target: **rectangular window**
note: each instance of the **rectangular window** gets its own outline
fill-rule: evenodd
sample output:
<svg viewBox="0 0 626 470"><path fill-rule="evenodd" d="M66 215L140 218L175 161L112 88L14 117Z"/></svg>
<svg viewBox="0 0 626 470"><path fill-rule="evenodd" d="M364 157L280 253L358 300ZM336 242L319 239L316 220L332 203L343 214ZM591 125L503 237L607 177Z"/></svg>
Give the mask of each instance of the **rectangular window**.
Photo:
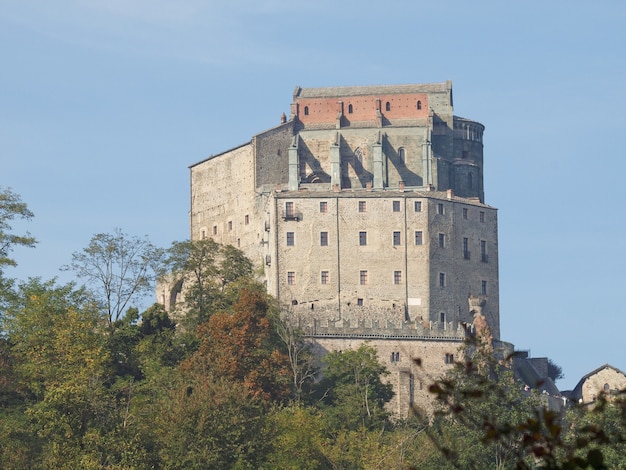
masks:
<svg viewBox="0 0 626 470"><path fill-rule="evenodd" d="M423 243L423 235L422 231L415 231L415 245L422 245Z"/></svg>
<svg viewBox="0 0 626 470"><path fill-rule="evenodd" d="M445 287L445 273L439 273L439 286L441 287Z"/></svg>
<svg viewBox="0 0 626 470"><path fill-rule="evenodd" d="M366 270L361 270L360 273L360 284L362 285L366 285L368 282L368 271Z"/></svg>
<svg viewBox="0 0 626 470"><path fill-rule="evenodd" d="M437 213L440 215L442 215L446 212L444 212L444 207L443 203L438 203L437 209Z"/></svg>
<svg viewBox="0 0 626 470"><path fill-rule="evenodd" d="M463 219L468 219L468 210L467 208L464 208L462 209Z"/></svg>
<svg viewBox="0 0 626 470"><path fill-rule="evenodd" d="M328 207L328 205L326 201L320 201L320 212L323 213L327 213Z"/></svg>
<svg viewBox="0 0 626 470"><path fill-rule="evenodd" d="M245 215L245 225L248 225L249 223L249 215Z"/></svg>
<svg viewBox="0 0 626 470"><path fill-rule="evenodd" d="M232 221L228 221L228 230L231 231L232 231L233 226Z"/></svg>
<svg viewBox="0 0 626 470"><path fill-rule="evenodd" d="M483 280L481 283L481 294L483 295L487 295L487 281Z"/></svg>
<svg viewBox="0 0 626 470"><path fill-rule="evenodd" d="M289 271L291 272L287 272L287 281L289 285L295 285L295 272Z"/></svg>
<svg viewBox="0 0 626 470"><path fill-rule="evenodd" d="M358 208L359 212L366 212L366 201L359 201L358 204Z"/></svg>
<svg viewBox="0 0 626 470"><path fill-rule="evenodd" d="M367 245L367 232L363 231L359 232L359 244L360 246L364 246Z"/></svg>
<svg viewBox="0 0 626 470"><path fill-rule="evenodd" d="M485 240L481 240L480 243L481 257L481 261L484 262L488 262L488 258L486 246L486 242Z"/></svg>
<svg viewBox="0 0 626 470"><path fill-rule="evenodd" d="M440 233L438 237L439 247L441 248L445 248L445 235L442 233Z"/></svg>
<svg viewBox="0 0 626 470"><path fill-rule="evenodd" d="M357 301L357 305L359 306L363 306L363 300L362 298L358 298Z"/></svg>
<svg viewBox="0 0 626 470"><path fill-rule="evenodd" d="M320 232L320 245L323 246L328 246L328 232Z"/></svg>
<svg viewBox="0 0 626 470"><path fill-rule="evenodd" d="M206 238L206 235L205 230L202 230L201 233L201 238L204 239Z"/></svg>
<svg viewBox="0 0 626 470"><path fill-rule="evenodd" d="M465 259L470 259L469 242L468 238L463 237L463 254Z"/></svg>
<svg viewBox="0 0 626 470"><path fill-rule="evenodd" d="M392 202L393 212L400 212L400 201L394 201Z"/></svg>
<svg viewBox="0 0 626 470"><path fill-rule="evenodd" d="M480 216L480 222L485 222L485 213L484 211L480 211L479 218Z"/></svg>
<svg viewBox="0 0 626 470"><path fill-rule="evenodd" d="M398 246L401 245L401 232L399 231L394 231L393 234L393 244L394 246Z"/></svg>
<svg viewBox="0 0 626 470"><path fill-rule="evenodd" d="M214 225L213 228L213 235L217 235L217 225Z"/></svg>
<svg viewBox="0 0 626 470"><path fill-rule="evenodd" d="M295 236L294 232L287 232L286 235L286 242L287 246L294 246L295 244Z"/></svg>
<svg viewBox="0 0 626 470"><path fill-rule="evenodd" d="M415 201L414 204L414 211L417 212L421 212L422 210L422 202L420 201Z"/></svg>
<svg viewBox="0 0 626 470"><path fill-rule="evenodd" d="M440 323L445 323L445 314L444 312L440 312Z"/></svg>
<svg viewBox="0 0 626 470"><path fill-rule="evenodd" d="M294 203L292 202L286 202L285 207L285 216L288 217L293 217L294 215Z"/></svg>
<svg viewBox="0 0 626 470"><path fill-rule="evenodd" d="M402 272L400 271L394 271L394 284L398 285L401 284L402 280Z"/></svg>
<svg viewBox="0 0 626 470"><path fill-rule="evenodd" d="M329 271L321 271L321 284L328 284L330 280L329 277Z"/></svg>

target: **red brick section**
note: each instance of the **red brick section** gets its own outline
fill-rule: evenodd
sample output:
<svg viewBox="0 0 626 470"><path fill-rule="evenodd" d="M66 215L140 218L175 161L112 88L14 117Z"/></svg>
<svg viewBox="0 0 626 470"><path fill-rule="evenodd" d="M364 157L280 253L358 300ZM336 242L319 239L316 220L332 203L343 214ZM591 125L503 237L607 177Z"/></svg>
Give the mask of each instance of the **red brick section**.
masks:
<svg viewBox="0 0 626 470"><path fill-rule="evenodd" d="M343 114L349 121L362 121L375 120L377 116L376 110L380 108L381 114L391 120L398 119L407 119L424 118L428 116L428 93L414 93L412 94L396 94L323 98L296 98L294 111L300 121L305 124L334 123L343 110ZM353 113L348 112L351 104ZM418 109L418 102L420 103L422 109ZM387 103L389 103L389 109L387 112ZM308 107L308 114L304 111Z"/></svg>

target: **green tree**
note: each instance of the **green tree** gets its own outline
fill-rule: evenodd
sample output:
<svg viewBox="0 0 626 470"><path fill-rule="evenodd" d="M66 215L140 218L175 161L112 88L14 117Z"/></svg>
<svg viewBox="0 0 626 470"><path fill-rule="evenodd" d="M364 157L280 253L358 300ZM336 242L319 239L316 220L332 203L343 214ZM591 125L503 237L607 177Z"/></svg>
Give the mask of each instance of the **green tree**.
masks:
<svg viewBox="0 0 626 470"><path fill-rule="evenodd" d="M393 396L392 385L380 380L389 374L385 366L378 361L376 350L367 344L362 344L357 350L349 350L328 353L325 358L326 366L323 370L323 378L317 386L317 392L324 406L324 413L327 417L328 429L331 433L344 429L350 430L369 429L384 429L388 424L388 414L384 408L385 404L389 402Z"/></svg>
<svg viewBox="0 0 626 470"><path fill-rule="evenodd" d="M4 267L9 266L15 266L16 262L9 256L16 246L34 247L37 241L27 231L24 235L19 235L12 233L12 227L11 223L16 219L30 220L33 216L33 214L19 196L9 188L4 189L0 188L0 277L2 277Z"/></svg>
<svg viewBox="0 0 626 470"><path fill-rule="evenodd" d="M184 302L179 306L184 316L183 324L189 330L208 320L212 313L229 308L237 295L236 281L251 277L253 272L251 262L245 257L241 251L229 245L224 246L219 244L212 239L194 241L174 242L168 251L163 278L182 287L184 291Z"/></svg>
<svg viewBox="0 0 626 470"><path fill-rule="evenodd" d="M74 271L79 278L84 280L87 285L93 289L107 316L110 325L121 319L127 308L132 306L132 301L137 301L146 295L154 292L154 281L164 252L150 243L147 237L142 238L127 235L118 228L111 234L103 233L97 234L92 237L88 246L81 251L73 253L71 263L63 269Z"/></svg>

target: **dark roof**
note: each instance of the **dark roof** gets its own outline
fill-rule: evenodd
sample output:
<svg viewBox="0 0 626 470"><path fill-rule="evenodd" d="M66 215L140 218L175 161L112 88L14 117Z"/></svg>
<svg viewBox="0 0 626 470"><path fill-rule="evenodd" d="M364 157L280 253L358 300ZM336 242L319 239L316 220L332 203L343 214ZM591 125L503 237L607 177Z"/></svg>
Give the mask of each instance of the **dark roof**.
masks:
<svg viewBox="0 0 626 470"><path fill-rule="evenodd" d="M449 91L452 85L451 81L429 84L382 85L356 86L344 86L316 88L306 88L296 87L294 94L294 98L324 98L337 97L360 96L372 95L395 94L422 93L440 93Z"/></svg>

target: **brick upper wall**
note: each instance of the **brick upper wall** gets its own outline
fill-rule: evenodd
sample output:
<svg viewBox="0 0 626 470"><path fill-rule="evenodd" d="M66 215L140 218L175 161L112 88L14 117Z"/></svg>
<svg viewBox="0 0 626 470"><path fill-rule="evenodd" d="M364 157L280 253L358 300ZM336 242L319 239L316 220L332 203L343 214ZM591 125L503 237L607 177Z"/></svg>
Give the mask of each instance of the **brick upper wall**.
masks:
<svg viewBox="0 0 626 470"><path fill-rule="evenodd" d="M349 121L369 121L377 119L377 108L383 116L391 121L398 119L404 119L427 118L429 112L428 93L408 93L406 94L387 94L360 96L295 98L293 112L304 125L326 123L334 123L338 117L342 116ZM349 111L352 105L352 112ZM420 105L418 110L418 101Z"/></svg>

